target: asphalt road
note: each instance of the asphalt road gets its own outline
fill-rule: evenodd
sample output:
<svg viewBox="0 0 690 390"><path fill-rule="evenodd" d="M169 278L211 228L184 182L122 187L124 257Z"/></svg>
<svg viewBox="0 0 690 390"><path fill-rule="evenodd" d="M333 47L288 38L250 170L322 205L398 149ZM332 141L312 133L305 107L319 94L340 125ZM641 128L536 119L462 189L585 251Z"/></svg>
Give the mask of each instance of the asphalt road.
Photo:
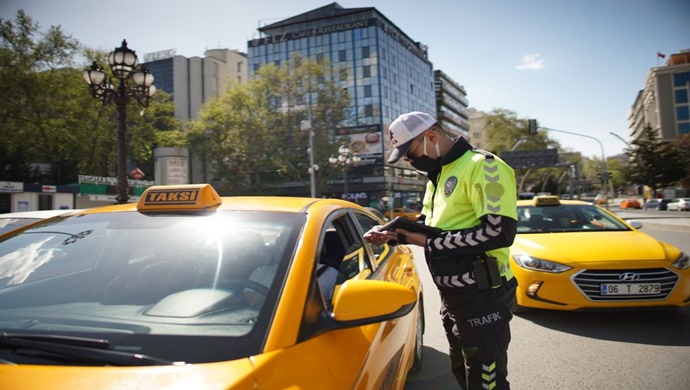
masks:
<svg viewBox="0 0 690 390"><path fill-rule="evenodd" d="M509 379L513 389L565 390L576 389L624 389L629 390L690 389L690 306L680 310L631 312L585 313L534 310L515 316L511 323L512 340L509 352ZM459 389L449 369L447 342L440 322L438 294L431 280L420 249L413 247L425 288L425 307L426 321L424 366L421 371L407 380L405 390ZM672 225L657 225L649 223L642 228L646 233L677 246L690 254L690 242L687 238L687 233ZM686 221L690 227L690 214L685 214ZM638 218L648 211L633 214Z"/></svg>

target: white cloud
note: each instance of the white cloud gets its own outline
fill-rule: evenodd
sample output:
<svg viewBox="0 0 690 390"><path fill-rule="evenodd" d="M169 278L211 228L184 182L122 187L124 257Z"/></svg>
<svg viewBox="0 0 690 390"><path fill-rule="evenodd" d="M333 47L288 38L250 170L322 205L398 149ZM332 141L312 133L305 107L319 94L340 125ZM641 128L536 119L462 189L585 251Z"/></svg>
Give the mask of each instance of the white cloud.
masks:
<svg viewBox="0 0 690 390"><path fill-rule="evenodd" d="M545 67L544 60L539 58L540 54L535 53L533 54L528 54L522 57L522 62L516 66L516 69L521 70L531 70L538 71Z"/></svg>

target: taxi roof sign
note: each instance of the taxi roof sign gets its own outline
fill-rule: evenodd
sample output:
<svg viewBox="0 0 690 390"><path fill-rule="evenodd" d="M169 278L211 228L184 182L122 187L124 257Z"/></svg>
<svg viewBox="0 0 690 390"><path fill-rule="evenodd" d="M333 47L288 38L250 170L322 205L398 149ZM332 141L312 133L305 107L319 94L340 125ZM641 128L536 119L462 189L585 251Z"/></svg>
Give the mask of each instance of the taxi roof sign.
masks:
<svg viewBox="0 0 690 390"><path fill-rule="evenodd" d="M560 200L558 196L552 196L536 196L533 198L533 202L534 206L540 207L545 206L559 206L560 204Z"/></svg>
<svg viewBox="0 0 690 390"><path fill-rule="evenodd" d="M137 205L138 211L194 211L210 209L221 204L221 198L215 190L210 184L192 184L188 185L166 185L149 187L142 195Z"/></svg>

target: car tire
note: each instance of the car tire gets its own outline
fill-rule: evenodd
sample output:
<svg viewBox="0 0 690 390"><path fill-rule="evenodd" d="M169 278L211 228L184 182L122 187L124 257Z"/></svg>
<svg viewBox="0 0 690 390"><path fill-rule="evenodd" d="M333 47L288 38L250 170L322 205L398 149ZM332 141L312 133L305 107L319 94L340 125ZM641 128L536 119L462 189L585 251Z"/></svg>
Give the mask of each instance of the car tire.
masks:
<svg viewBox="0 0 690 390"><path fill-rule="evenodd" d="M423 363L423 337L425 325L424 314L424 310L423 301L421 297L420 297L418 305L419 305L419 314L417 318L416 329L416 333L414 351L414 358L413 363L408 373L409 374L414 374L420 371L422 367Z"/></svg>

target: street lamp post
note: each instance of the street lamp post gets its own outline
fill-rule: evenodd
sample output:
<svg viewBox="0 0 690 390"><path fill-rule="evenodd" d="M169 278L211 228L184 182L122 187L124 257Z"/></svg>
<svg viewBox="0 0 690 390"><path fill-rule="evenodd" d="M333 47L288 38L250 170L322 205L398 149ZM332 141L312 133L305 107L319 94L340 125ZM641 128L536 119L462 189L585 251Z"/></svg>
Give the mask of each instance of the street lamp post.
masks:
<svg viewBox="0 0 690 390"><path fill-rule="evenodd" d="M541 129L579 136L588 138L593 140L597 142L601 149L602 162L601 164L602 186L604 191L608 191L607 186L609 184L608 175L606 164L606 159L603 145L601 141L595 137L583 134L567 131L550 128L544 127L538 127ZM606 205L607 210L609 206L608 198L607 196ZM613 196L613 192L611 187L611 196Z"/></svg>
<svg viewBox="0 0 690 390"><path fill-rule="evenodd" d="M311 197L314 198L316 197L316 181L315 179L316 171L318 171L319 167L314 161L315 156L314 155L314 131L311 126L311 110L309 110L309 119L301 121L301 129L304 131L309 131L309 146L307 150L309 157L309 165L308 172L310 176Z"/></svg>
<svg viewBox="0 0 690 390"><path fill-rule="evenodd" d="M344 189L343 199L347 200L349 199L348 184L349 181L348 176L348 171L350 167L358 165L362 158L356 153L351 153L350 149L345 145L341 145L338 151L338 156L331 156L328 161L334 166L342 166Z"/></svg>
<svg viewBox="0 0 690 390"><path fill-rule="evenodd" d="M99 66L95 60L88 69L83 71L83 76L90 89L92 96L100 100L104 106L113 102L116 106L117 113L118 179L116 200L118 204L125 204L129 199L128 190L129 186L126 168L126 144L127 140L126 117L126 109L132 98L136 99L141 106L147 108L156 90L153 84L154 76L144 66L139 64L135 51L128 49L126 40L123 40L121 46L109 54L108 61L114 77L120 81L116 89L111 78L106 78L106 74ZM131 78L133 85L127 83Z"/></svg>

